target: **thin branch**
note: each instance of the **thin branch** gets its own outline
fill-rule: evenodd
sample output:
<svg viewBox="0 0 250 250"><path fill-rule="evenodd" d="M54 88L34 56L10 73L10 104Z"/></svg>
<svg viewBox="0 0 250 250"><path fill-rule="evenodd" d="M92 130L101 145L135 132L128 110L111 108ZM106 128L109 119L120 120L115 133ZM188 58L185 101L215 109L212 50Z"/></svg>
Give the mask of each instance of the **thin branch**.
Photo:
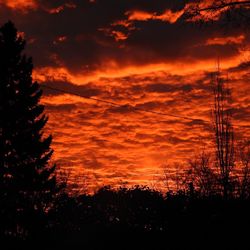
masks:
<svg viewBox="0 0 250 250"><path fill-rule="evenodd" d="M198 9L200 12L206 11L210 11L223 9L227 7L233 7L239 5L250 5L250 1L244 1L240 2L234 1L236 2L232 2L226 3L226 2L216 5L217 4L213 5L209 6L209 7Z"/></svg>

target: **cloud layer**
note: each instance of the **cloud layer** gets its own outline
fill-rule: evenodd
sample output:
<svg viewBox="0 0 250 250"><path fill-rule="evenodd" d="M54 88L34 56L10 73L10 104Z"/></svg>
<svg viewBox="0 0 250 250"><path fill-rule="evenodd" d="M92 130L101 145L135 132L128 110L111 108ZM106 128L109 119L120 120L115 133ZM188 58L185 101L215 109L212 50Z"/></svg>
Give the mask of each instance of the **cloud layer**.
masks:
<svg viewBox="0 0 250 250"><path fill-rule="evenodd" d="M233 92L235 125L249 125L249 68L247 47L249 42L249 35L242 26L221 26L225 21L225 13L219 13L212 23L206 21L202 25L186 18L185 11L188 5L198 1L170 1L156 0L152 1L140 0L130 1L118 0L58 0L54 1L44 0L0 0L0 22L12 19L28 43L26 53L33 56L35 65L34 78L40 81L44 90L43 102L49 116L48 131L54 135L54 160L61 166L71 171L73 177L78 176L77 182L83 182L81 175L87 173L91 180L91 188L104 184L149 184L161 171L162 164L185 161L204 147L211 148L212 143L211 127L197 119L193 121L169 116L143 112L143 110L188 117L210 121L210 109L213 100L210 81L212 72L216 69L217 58L219 58L223 69L229 69L229 84ZM249 128L236 127L238 135L249 136ZM120 104L120 106L111 105L94 101L92 97ZM45 86L84 96L82 98L50 89Z"/></svg>

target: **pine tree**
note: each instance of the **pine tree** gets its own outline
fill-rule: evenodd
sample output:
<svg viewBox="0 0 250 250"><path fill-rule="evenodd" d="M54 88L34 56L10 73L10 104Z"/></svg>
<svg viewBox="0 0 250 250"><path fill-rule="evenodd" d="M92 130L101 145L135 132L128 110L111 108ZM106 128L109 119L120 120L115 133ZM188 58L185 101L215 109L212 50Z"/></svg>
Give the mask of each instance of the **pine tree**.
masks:
<svg viewBox="0 0 250 250"><path fill-rule="evenodd" d="M51 205L52 198L56 189L55 166L48 163L53 153L51 146L52 136L44 137L43 130L48 118L43 114L44 108L39 102L42 92L38 83L33 81L32 76L33 65L31 58L27 58L23 53L25 45L24 39L19 36L17 30L12 22L8 22L0 28L0 112L1 116L0 121L0 183L0 226L3 234L9 234L12 236L25 237L32 229L31 223L37 223L36 216L44 214Z"/></svg>

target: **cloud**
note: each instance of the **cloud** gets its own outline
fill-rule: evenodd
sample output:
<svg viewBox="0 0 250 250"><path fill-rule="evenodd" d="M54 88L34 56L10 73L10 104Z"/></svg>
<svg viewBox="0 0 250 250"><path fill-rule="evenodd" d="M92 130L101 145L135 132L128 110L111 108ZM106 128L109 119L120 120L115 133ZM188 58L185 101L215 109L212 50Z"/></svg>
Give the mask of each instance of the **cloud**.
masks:
<svg viewBox="0 0 250 250"><path fill-rule="evenodd" d="M66 82L55 81L51 82L47 82L42 84L41 86L43 90L45 95L60 95L65 92L66 94L67 92L78 95L85 97L89 98L87 97L97 96L101 94L102 92L102 90L90 84L80 85L76 85L69 82ZM56 91L59 90L61 91Z"/></svg>
<svg viewBox="0 0 250 250"><path fill-rule="evenodd" d="M0 6L3 5L4 5L9 8L12 9L19 11L21 11L25 13L30 10L34 10L38 8L37 1L35 0L0 0Z"/></svg>
<svg viewBox="0 0 250 250"><path fill-rule="evenodd" d="M101 163L101 162L94 153L91 153L82 157L85 158L82 161L82 165L83 163L84 168L89 168L94 169L103 168L103 163Z"/></svg>
<svg viewBox="0 0 250 250"><path fill-rule="evenodd" d="M172 10L168 9L166 9L162 14L152 13L147 12L139 10L134 10L126 12L126 14L128 17L128 21L141 21L156 20L160 20L165 22L174 23L181 17L184 12L184 10L182 10L174 12Z"/></svg>
<svg viewBox="0 0 250 250"><path fill-rule="evenodd" d="M242 44L245 39L245 35L238 35L240 36L224 37L218 37L210 38L206 41L206 45L217 45L234 44Z"/></svg>
<svg viewBox="0 0 250 250"><path fill-rule="evenodd" d="M118 5L116 0L100 0L95 2L84 0L80 2L75 0L40 1L22 1L18 6L26 6L27 12L18 11L18 7L10 7L10 4L2 4L0 8L4 14L0 17L1 23L11 18L15 22L20 31L25 33L25 37L28 42L27 53L33 56L36 67L62 67L74 74L88 74L98 71L106 71L112 68L123 68L133 65L144 66L149 64L172 63L179 61L188 62L212 60L219 54L221 58L234 58L239 54L238 47L243 40L242 35L242 29L233 28L227 31L228 34L217 36L221 28L219 19L212 27L208 25L201 28L198 24L186 22L182 14L185 7L190 1L169 1L157 0L151 3L147 1L120 1ZM236 48L232 51L228 43L233 44ZM15 3L10 1L6 3ZM31 8L28 6L36 6Z"/></svg>
<svg viewBox="0 0 250 250"><path fill-rule="evenodd" d="M76 107L76 105L74 104L58 104L60 105L54 104L46 104L46 111L50 111L48 112L54 111L61 112L59 111L64 111L69 112L75 109Z"/></svg>
<svg viewBox="0 0 250 250"><path fill-rule="evenodd" d="M177 84L176 86L176 83L172 84L160 83L152 83L154 84L149 84L146 86L146 90L150 92L154 92L163 93L171 92L172 93L178 91L183 91L188 92L192 91L193 88L191 84Z"/></svg>
<svg viewBox="0 0 250 250"><path fill-rule="evenodd" d="M247 124L249 96L249 63L240 61L243 57L242 45L250 39L247 33L240 27L221 28L226 17L220 15L211 23L200 26L185 19L184 7L194 1L138 0L133 1L101 0L96 1L82 0L41 0L21 2L17 5L11 0L0 2L1 24L11 18L27 41L27 54L33 56L35 67L33 78L39 81L44 92L41 102L45 105L49 119L45 133L52 133L54 140L52 145L55 150L54 160L65 169L70 169L75 176L87 173L94 185L110 184L117 185L122 181L132 184L148 184L166 161L172 163L177 161L184 162L197 150L211 147L212 134L208 123L203 121L210 121L210 111L213 99L210 80L219 55L222 69L229 68L229 83L234 96L234 104L235 124ZM119 104L118 107L88 99L94 97ZM237 133L248 135L247 129L237 129ZM61 93L49 88L61 89ZM187 116L195 120L181 119ZM73 93L87 98L72 95ZM150 111L167 115L159 115Z"/></svg>

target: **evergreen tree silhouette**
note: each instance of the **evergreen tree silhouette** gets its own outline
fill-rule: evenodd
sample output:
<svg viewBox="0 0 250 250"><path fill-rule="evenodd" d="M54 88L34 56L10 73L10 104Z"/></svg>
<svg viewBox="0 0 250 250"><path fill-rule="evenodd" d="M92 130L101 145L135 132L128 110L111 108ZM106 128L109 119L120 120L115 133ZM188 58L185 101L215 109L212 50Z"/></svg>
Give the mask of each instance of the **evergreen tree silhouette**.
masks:
<svg viewBox="0 0 250 250"><path fill-rule="evenodd" d="M53 153L51 146L52 136L44 137L43 130L48 118L43 114L44 108L39 102L42 92L38 83L32 81L32 72L33 68L32 59L26 57L23 53L25 45L24 39L19 36L13 23L10 21L0 28L0 110L1 114L0 123L0 204L0 224L2 236L7 234L11 236L24 238L34 229L32 224L38 225L36 219L43 214L51 205L52 198L56 189L55 166L48 163Z"/></svg>

